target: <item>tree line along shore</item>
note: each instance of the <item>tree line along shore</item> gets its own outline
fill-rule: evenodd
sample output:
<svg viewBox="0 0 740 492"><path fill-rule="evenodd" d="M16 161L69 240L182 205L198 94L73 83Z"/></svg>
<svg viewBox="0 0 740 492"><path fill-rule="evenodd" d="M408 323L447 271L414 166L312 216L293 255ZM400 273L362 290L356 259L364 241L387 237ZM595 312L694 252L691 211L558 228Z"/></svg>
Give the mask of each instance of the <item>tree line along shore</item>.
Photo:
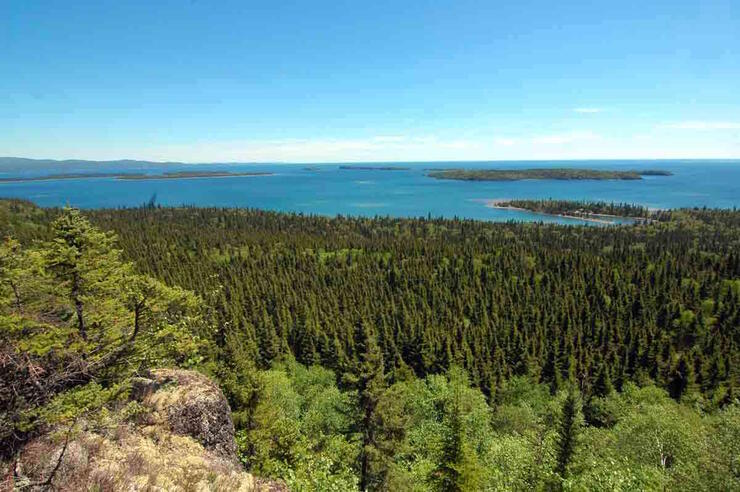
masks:
<svg viewBox="0 0 740 492"><path fill-rule="evenodd" d="M671 210L652 209L638 204L598 201L544 200L531 200L521 199L517 200L497 199L485 200L486 206L493 208L526 211L544 215L563 217L608 224L618 224L623 219L628 219L626 223L648 223L652 221L669 221L671 217Z"/></svg>
<svg viewBox="0 0 740 492"><path fill-rule="evenodd" d="M536 180L640 180L644 176L671 176L672 172L661 170L633 170L623 171L576 168L535 168L531 169L453 169L431 170L427 175L433 178L440 179L470 181L511 181L531 179Z"/></svg>

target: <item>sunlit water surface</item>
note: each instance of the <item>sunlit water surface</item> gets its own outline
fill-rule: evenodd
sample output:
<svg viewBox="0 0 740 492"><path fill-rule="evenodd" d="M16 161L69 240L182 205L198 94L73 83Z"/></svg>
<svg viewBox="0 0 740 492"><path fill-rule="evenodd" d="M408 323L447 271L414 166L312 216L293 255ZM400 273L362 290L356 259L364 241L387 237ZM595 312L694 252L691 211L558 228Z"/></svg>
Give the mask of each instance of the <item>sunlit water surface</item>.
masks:
<svg viewBox="0 0 740 492"><path fill-rule="evenodd" d="M143 172L155 174L180 170L226 170L235 172L258 171L274 173L268 176L223 177L155 180L120 180L113 178L74 179L0 183L0 196L26 198L42 206L70 205L85 208L132 207L148 202L155 194L157 204L232 207L245 207L310 214L412 217L426 216L461 217L497 221L528 220L576 223L580 221L487 207L486 202L490 200L519 198L593 200L634 203L653 208L708 207L730 208L740 206L740 161L629 161L425 163L382 163L373 166L402 166L408 170L377 170L343 169L337 164L297 165L245 165L223 164L195 165L147 165ZM533 167L581 167L622 170L647 168L668 170L675 174L669 177L647 176L638 181L555 181L472 182L433 179L426 176L429 168L528 168ZM63 168L24 170L0 170L0 177L81 172L141 172L137 167L78 168L67 166Z"/></svg>

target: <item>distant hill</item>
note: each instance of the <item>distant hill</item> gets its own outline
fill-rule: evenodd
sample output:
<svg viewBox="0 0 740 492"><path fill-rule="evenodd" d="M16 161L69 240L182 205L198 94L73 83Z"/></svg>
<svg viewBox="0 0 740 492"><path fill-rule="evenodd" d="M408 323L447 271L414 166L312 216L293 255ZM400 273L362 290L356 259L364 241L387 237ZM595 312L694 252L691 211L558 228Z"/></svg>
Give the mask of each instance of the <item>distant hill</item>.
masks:
<svg viewBox="0 0 740 492"><path fill-rule="evenodd" d="M118 169L125 168L135 170L143 170L155 168L159 169L170 166L174 167L216 164L222 165L251 164L246 162L190 163L171 161L162 161L164 162L127 159L104 161L73 159L64 160L46 159L35 159L16 157L0 157L0 173L29 172L51 170L67 172L72 171L99 171L109 169Z"/></svg>
<svg viewBox="0 0 740 492"><path fill-rule="evenodd" d="M0 172L12 172L37 171L53 169L58 170L93 170L98 171L102 169L128 167L139 169L143 169L171 165L186 165L182 163L170 162L162 162L144 161L124 159L125 160L101 161L81 160L75 159L65 160L43 159L36 159L13 157L0 157Z"/></svg>

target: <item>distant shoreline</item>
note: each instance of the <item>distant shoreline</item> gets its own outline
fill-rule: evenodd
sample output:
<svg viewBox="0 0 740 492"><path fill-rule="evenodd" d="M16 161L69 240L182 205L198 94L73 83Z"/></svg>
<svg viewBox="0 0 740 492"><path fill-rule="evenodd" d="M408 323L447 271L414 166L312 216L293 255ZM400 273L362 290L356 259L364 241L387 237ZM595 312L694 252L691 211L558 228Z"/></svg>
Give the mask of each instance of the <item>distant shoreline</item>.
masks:
<svg viewBox="0 0 740 492"><path fill-rule="evenodd" d="M477 181L507 181L530 180L641 180L645 176L672 176L672 172L658 169L632 170L625 171L578 168L530 168L528 169L446 169L431 171L426 175L432 178L446 180Z"/></svg>
<svg viewBox="0 0 740 492"><path fill-rule="evenodd" d="M591 217L586 217L564 214L549 213L540 211L532 210L520 207L516 207L508 205L502 205L500 204L509 200L495 199L490 200L484 200L485 206L488 208L507 210L520 211L538 215L553 217L557 217L577 220L608 225L618 225L618 222ZM602 217L613 217L616 219L630 219L632 218L613 215L601 214L593 214Z"/></svg>
<svg viewBox="0 0 740 492"><path fill-rule="evenodd" d="M195 172L183 171L160 174L138 174L116 173L79 173L51 175L30 177L6 177L0 178L0 183L48 181L80 179L109 178L120 180L155 180L178 179L216 178L235 177L258 176L264 176L275 175L271 172L220 172L216 171L212 172Z"/></svg>
<svg viewBox="0 0 740 492"><path fill-rule="evenodd" d="M353 170L376 171L399 171L410 170L410 167L394 166L371 166L349 165L343 165L339 166L339 170Z"/></svg>

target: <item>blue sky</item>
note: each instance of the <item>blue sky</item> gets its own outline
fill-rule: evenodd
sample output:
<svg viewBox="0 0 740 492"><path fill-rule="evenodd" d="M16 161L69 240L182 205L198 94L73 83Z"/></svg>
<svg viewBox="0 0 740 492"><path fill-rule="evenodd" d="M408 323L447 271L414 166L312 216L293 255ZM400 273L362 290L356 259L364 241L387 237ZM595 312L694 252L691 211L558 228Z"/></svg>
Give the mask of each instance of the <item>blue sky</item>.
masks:
<svg viewBox="0 0 740 492"><path fill-rule="evenodd" d="M335 161L710 157L740 158L740 1L648 2L454 1L124 1L71 1L0 0L0 155L58 158L182 160L187 162L236 161L306 162Z"/></svg>

